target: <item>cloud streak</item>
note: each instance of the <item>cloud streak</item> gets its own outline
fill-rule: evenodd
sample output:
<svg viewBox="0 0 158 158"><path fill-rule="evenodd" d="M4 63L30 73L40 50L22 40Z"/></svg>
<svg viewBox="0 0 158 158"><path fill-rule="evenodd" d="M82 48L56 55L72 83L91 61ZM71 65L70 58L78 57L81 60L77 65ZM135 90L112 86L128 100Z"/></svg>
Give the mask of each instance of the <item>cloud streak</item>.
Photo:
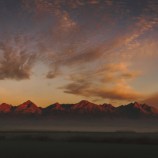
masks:
<svg viewBox="0 0 158 158"><path fill-rule="evenodd" d="M65 93L67 93L84 96L89 97L99 98L113 100L136 100L140 99L143 95L136 91L128 85L128 80L132 80L139 76L139 72L129 70L127 64L123 63L118 63L114 64L108 64L98 70L94 70L93 73L85 71L77 75L73 74L70 77L70 81L72 81L63 87Z"/></svg>

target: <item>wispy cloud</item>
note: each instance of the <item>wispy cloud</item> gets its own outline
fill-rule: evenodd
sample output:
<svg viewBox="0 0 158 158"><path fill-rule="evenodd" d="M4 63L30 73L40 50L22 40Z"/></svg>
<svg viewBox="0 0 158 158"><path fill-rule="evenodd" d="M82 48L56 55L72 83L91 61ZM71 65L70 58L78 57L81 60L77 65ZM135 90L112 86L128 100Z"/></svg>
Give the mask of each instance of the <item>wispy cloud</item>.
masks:
<svg viewBox="0 0 158 158"><path fill-rule="evenodd" d="M157 44L154 40L158 37L153 36L149 38L153 32L156 33L158 24L158 19L157 4L155 0L145 1L141 6L139 1L134 0L133 2L122 0L117 1L113 0L40 0L22 0L22 16L27 24L29 20L29 29L27 29L22 25L24 32L29 32L29 36L27 40L22 38L17 41L15 37L6 41L3 38L0 43L0 52L1 56L0 61L0 79L12 79L16 80L29 79L32 75L32 69L37 60L44 63L48 68L45 72L45 77L48 79L53 79L57 77L68 78L65 83L70 82L61 88L65 93L69 93L88 97L91 96L95 99L128 100L136 100L142 98L144 94L140 94L132 85L133 82L140 77L142 73L141 68L136 69L133 65L135 65L136 59L135 57L141 56L142 58L147 55L146 51L150 54L157 54ZM21 31L17 28L12 33L13 36ZM9 20L8 24L12 23L9 18L5 21Z"/></svg>
<svg viewBox="0 0 158 158"><path fill-rule="evenodd" d="M129 85L125 84L119 84L111 88L95 88L89 91L90 92L89 95L93 95L97 97L99 97L103 99L116 100L116 101L123 100L129 101L140 100L143 96L144 95L140 93L130 87Z"/></svg>
<svg viewBox="0 0 158 158"><path fill-rule="evenodd" d="M0 78L1 80L8 79L13 79L18 80L29 79L31 75L31 71L36 59L36 54L34 53L29 53L31 52L27 50L26 44L27 40L19 36L19 37L2 41L0 43L0 56L1 54L0 63Z"/></svg>
<svg viewBox="0 0 158 158"><path fill-rule="evenodd" d="M77 75L73 74L70 76L70 83L61 88L65 89L65 93L69 93L77 95L80 95L88 97L95 97L104 99L125 100L135 100L139 99L143 96L142 95L131 87L128 83L129 80L133 80L135 78L139 76L139 73L135 71L132 72L125 63L119 63L115 64L107 64L105 67L98 70L94 70L93 72L82 71L81 73Z"/></svg>

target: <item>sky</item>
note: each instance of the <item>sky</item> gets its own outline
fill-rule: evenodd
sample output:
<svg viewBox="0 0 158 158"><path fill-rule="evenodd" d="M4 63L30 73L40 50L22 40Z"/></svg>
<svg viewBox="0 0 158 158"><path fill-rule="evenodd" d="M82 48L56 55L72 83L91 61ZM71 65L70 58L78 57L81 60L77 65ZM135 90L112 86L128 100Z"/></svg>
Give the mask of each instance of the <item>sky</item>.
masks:
<svg viewBox="0 0 158 158"><path fill-rule="evenodd" d="M4 102L15 105L18 105L27 100L31 100L37 104L44 107L56 102L63 103L75 103L81 100L88 100L97 104L110 103L116 106L136 101L149 104L158 107L158 74L157 70L158 64L158 0L61 0L1 0L0 3L0 103Z"/></svg>

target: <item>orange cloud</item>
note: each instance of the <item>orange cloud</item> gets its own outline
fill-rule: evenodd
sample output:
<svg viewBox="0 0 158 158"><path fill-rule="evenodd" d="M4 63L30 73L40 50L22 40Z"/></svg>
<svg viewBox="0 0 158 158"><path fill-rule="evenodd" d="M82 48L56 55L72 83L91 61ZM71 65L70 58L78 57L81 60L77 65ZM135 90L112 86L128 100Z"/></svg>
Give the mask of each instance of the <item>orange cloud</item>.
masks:
<svg viewBox="0 0 158 158"><path fill-rule="evenodd" d="M130 71L126 63L118 63L116 64L110 64L105 66L98 70L93 70L93 73L87 71L83 71L79 74L77 75L73 74L69 77L71 82L63 87L62 86L62 90L63 88L65 93L69 93L82 96L100 98L104 99L117 100L137 100L144 96L140 94L140 93L131 88L127 81L130 79L131 80L139 76L137 72L133 71L133 72Z"/></svg>
<svg viewBox="0 0 158 158"><path fill-rule="evenodd" d="M100 97L104 99L116 100L120 100L133 101L138 100L144 96L141 93L137 92L127 85L125 84L120 84L122 85L117 85L111 88L106 88L105 86L105 89L101 88L100 90L99 88L97 89L98 88L91 90L93 91L90 91L91 94L89 95L93 94L95 96Z"/></svg>
<svg viewBox="0 0 158 158"><path fill-rule="evenodd" d="M156 93L154 94L149 95L142 101L140 102L144 103L154 106L158 106L158 93Z"/></svg>
<svg viewBox="0 0 158 158"><path fill-rule="evenodd" d="M102 66L99 70L97 70L96 74L100 76L100 78L102 81L103 82L121 82L127 80L131 80L136 78L140 76L141 73L138 71L133 71L129 70L128 66L130 66L126 63L119 63L115 64L114 63L110 64L106 64Z"/></svg>
<svg viewBox="0 0 158 158"><path fill-rule="evenodd" d="M77 81L69 84L64 87L62 87L66 90L63 92L67 93L89 97L102 98L102 99L117 100L121 100L132 101L139 100L144 96L141 93L137 92L127 85L126 84L118 85L109 88L109 87L102 88L105 86L98 85L99 86L94 85L91 83L87 81Z"/></svg>

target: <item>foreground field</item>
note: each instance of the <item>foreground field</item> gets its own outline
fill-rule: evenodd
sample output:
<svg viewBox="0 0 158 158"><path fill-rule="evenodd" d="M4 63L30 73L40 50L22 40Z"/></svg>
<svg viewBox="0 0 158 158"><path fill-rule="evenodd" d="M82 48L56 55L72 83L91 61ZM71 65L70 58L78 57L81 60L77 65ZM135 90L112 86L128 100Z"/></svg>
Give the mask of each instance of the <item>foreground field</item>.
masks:
<svg viewBox="0 0 158 158"><path fill-rule="evenodd" d="M121 132L107 133L73 132L0 132L0 157L5 158L66 158L96 158L116 158L114 157L121 158L158 158L158 134L156 133L150 134L152 133L139 133Z"/></svg>
<svg viewBox="0 0 158 158"><path fill-rule="evenodd" d="M104 157L111 158L119 157L122 158L157 158L158 156L158 146L148 145L123 144L118 144L96 143L89 143L83 142L85 143L73 142L48 142L26 141L1 141L0 144L1 151L0 153L0 157L5 158L58 158L89 158L106 158Z"/></svg>

